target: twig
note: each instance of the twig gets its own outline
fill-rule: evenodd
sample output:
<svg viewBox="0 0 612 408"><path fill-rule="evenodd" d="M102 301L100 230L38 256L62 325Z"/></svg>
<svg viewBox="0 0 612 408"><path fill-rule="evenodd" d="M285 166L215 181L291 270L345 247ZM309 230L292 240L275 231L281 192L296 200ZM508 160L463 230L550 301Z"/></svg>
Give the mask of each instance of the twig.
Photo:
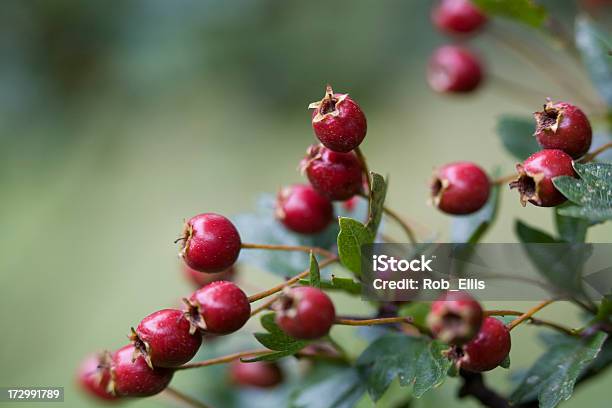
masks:
<svg viewBox="0 0 612 408"><path fill-rule="evenodd" d="M298 282L301 279L305 277L310 273L310 269L306 269L306 270L283 283L275 286L269 289L255 294L249 297L249 302L253 302L264 298L280 291L284 288ZM339 257L333 256L322 261L319 265L320 269L321 268L325 267L337 261Z"/></svg>
<svg viewBox="0 0 612 408"><path fill-rule="evenodd" d="M251 317L267 309L275 302L279 299L279 296L276 296L269 299L265 302L256 308L251 311Z"/></svg>
<svg viewBox="0 0 612 408"><path fill-rule="evenodd" d="M302 246L279 245L265 244L242 243L242 249L255 249L270 250L287 251L291 251L312 252L320 254L327 257L331 257L335 256L335 254L323 248L318 247Z"/></svg>
<svg viewBox="0 0 612 408"><path fill-rule="evenodd" d="M409 317L390 317L386 318L362 319L344 319L340 318L336 319L335 324L343 325L356 326L364 326L384 324L401 323L411 323L412 319Z"/></svg>
<svg viewBox="0 0 612 408"><path fill-rule="evenodd" d="M586 154L580 161L582 163L587 163L593 160L600 154L606 151L607 150L612 148L612 142L609 142L598 148Z"/></svg>
<svg viewBox="0 0 612 408"><path fill-rule="evenodd" d="M386 206L383 206L383 212L390 218L397 222L404 231L412 244L416 244L418 242L415 234L412 228L407 221L402 218L398 213ZM368 199L370 198L364 194L361 194L361 197Z"/></svg>
<svg viewBox="0 0 612 408"><path fill-rule="evenodd" d="M511 322L506 326L509 331L523 322L529 319L536 313L540 310L552 303L555 300L547 300L540 303L523 314L516 319Z"/></svg>
<svg viewBox="0 0 612 408"><path fill-rule="evenodd" d="M209 406L181 392L172 387L168 387L164 390L164 394L169 396L173 399L180 401L180 403L191 408L210 408Z"/></svg>
<svg viewBox="0 0 612 408"><path fill-rule="evenodd" d="M542 319L538 319L530 317L528 322L536 326L546 326L568 335L575 336L579 336L579 330L569 328L557 323L550 321ZM523 312L511 310L489 310L484 312L486 316L520 316L524 314Z"/></svg>
<svg viewBox="0 0 612 408"><path fill-rule="evenodd" d="M188 369L204 367L214 365L226 363L239 359L243 357L253 357L268 354L275 353L275 351L268 349L254 349L235 353L223 356L197 362L186 364L182 366L175 368L175 370L184 370Z"/></svg>
<svg viewBox="0 0 612 408"><path fill-rule="evenodd" d="M363 172L366 178L368 189L368 194L372 193L371 192L371 181L370 174L367 162L365 156L361 150L358 146L355 150L355 152L362 165Z"/></svg>
<svg viewBox="0 0 612 408"><path fill-rule="evenodd" d="M516 174L511 174L513 175L509 175L498 178L493 180L492 183L492 184L496 185L500 185L505 184L514 180L518 177L517 176Z"/></svg>

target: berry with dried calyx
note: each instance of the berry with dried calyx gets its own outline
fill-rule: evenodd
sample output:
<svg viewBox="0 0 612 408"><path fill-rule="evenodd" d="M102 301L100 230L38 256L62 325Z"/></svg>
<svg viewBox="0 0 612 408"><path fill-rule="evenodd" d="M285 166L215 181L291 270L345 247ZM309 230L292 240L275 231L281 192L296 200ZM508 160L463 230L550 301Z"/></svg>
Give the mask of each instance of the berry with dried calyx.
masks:
<svg viewBox="0 0 612 408"><path fill-rule="evenodd" d="M510 332L500 320L492 317L487 317L484 320L480 330L476 337L471 341L462 347L458 347L451 351L451 356L455 358L457 365L462 369L473 372L480 372L492 370L498 366L505 360L509 353L511 348L511 339Z"/></svg>
<svg viewBox="0 0 612 408"><path fill-rule="evenodd" d="M276 312L276 322L283 331L289 335L298 339L314 339L322 337L328 333L335 320L335 308L330 298L322 290L312 287L306 286L291 288L284 291L281 297L272 307Z"/></svg>
<svg viewBox="0 0 612 408"><path fill-rule="evenodd" d="M82 389L89 395L107 402L116 401L118 397L109 391L109 383L111 379L110 366L110 355L103 353L90 355L84 359L77 372L77 380Z"/></svg>
<svg viewBox="0 0 612 408"><path fill-rule="evenodd" d="M478 332L481 326L483 319L483 311L478 301L465 292L445 292L440 298L433 302L427 318L428 325L433 335L440 340L446 343L454 345L461 345L471 340Z"/></svg>
<svg viewBox="0 0 612 408"><path fill-rule="evenodd" d="M458 215L470 214L482 208L486 203L489 197L490 191L490 182L488 177L484 171L474 163L468 162L454 162L441 167L435 170L431 184L431 200L432 204L442 211L449 214Z"/></svg>
<svg viewBox="0 0 612 408"><path fill-rule="evenodd" d="M553 103L550 99L544 106L542 111L534 113L536 124L535 136L540 146L545 149L558 149L563 151L575 159L579 158L586 154L591 146L592 136L592 131L590 123L586 115L577 106L564 102Z"/></svg>
<svg viewBox="0 0 612 408"><path fill-rule="evenodd" d="M111 381L109 387L115 395L126 397L145 397L157 394L165 389L170 382L173 376L173 370L166 368L150 368L143 356L139 354L132 343L123 347L112 354L111 367Z"/></svg>
<svg viewBox="0 0 612 408"><path fill-rule="evenodd" d="M309 185L299 184L281 188L277 196L275 215L277 219L281 221L283 225L292 231L304 234L314 234L323 231L331 222L333 218L333 207L330 200L322 195Z"/></svg>

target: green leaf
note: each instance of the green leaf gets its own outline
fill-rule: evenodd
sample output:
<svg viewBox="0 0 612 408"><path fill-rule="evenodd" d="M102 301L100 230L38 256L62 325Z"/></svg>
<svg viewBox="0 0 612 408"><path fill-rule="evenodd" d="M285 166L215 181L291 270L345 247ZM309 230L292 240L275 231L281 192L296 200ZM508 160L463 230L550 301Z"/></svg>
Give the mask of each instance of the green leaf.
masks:
<svg viewBox="0 0 612 408"><path fill-rule="evenodd" d="M581 207L570 206L559 210L560 215L585 218L593 222L598 222L612 219L612 163L588 163L586 164L574 163L574 167L581 179L568 176L562 176L554 178L553 182L556 188L566 197L571 201Z"/></svg>
<svg viewBox="0 0 612 408"><path fill-rule="evenodd" d="M324 280L320 281L320 288L327 290L336 290L345 292L352 295L359 295L362 291L362 287L361 283L355 281L349 278L341 278L333 276L332 275L331 280ZM298 282L302 285L306 285L310 286L310 280L302 279Z"/></svg>
<svg viewBox="0 0 612 408"><path fill-rule="evenodd" d="M347 268L359 276L361 275L361 245L373 243L374 237L369 229L359 222L351 218L339 217L340 231L337 238L338 252L341 263Z"/></svg>
<svg viewBox="0 0 612 408"><path fill-rule="evenodd" d="M565 203L564 205L555 208L555 223L559 236L565 241L571 243L584 243L585 241L586 235L588 228L591 224L589 221L583 219L565 216L558 211L568 207Z"/></svg>
<svg viewBox="0 0 612 408"><path fill-rule="evenodd" d="M415 302L402 305L398 311L398 316L403 317L411 317L414 325L417 327L427 327L426 320L428 315L431 308L431 304L422 302Z"/></svg>
<svg viewBox="0 0 612 408"><path fill-rule="evenodd" d="M518 219L515 224L515 230L517 235L519 239L522 243L559 243L556 239L549 234L543 231L527 225Z"/></svg>
<svg viewBox="0 0 612 408"><path fill-rule="evenodd" d="M536 139L534 136L535 123L532 118L528 118L513 116L501 116L498 120L496 128L496 132L500 137L505 149L519 161L521 162L540 149Z"/></svg>
<svg viewBox="0 0 612 408"><path fill-rule="evenodd" d="M370 344L358 359L357 366L362 371L370 395L374 401L380 399L396 376L401 386L411 386L413 395L417 398L421 397L428 390L441 384L447 376L447 372L452 363L442 352L449 347L436 341L431 341L425 338L409 336L399 333L393 333L382 336Z"/></svg>
<svg viewBox="0 0 612 408"><path fill-rule="evenodd" d="M487 14L508 18L513 20L539 29L547 19L547 11L542 7L530 0L472 0L476 5Z"/></svg>
<svg viewBox="0 0 612 408"><path fill-rule="evenodd" d="M298 390L293 396L290 407L293 408L353 408L362 397L365 392L365 386L357 370L351 367L343 368L313 384L308 385Z"/></svg>
<svg viewBox="0 0 612 408"><path fill-rule="evenodd" d="M310 253L310 266L309 281L309 285L315 287L319 288L321 286L320 271L318 263L312 251Z"/></svg>
<svg viewBox="0 0 612 408"><path fill-rule="evenodd" d="M261 316L261 326L268 331L264 333L255 333L254 336L262 345L271 350L277 351L280 353L277 353L256 357L252 359L245 359L245 361L257 361L264 360L269 361L291 355L296 353L307 345L307 341L298 340L284 333L278 326L275 321L275 313L269 313Z"/></svg>
<svg viewBox="0 0 612 408"><path fill-rule="evenodd" d="M477 243L482 238L494 221L496 217L499 204L499 197L500 185L492 185L489 200L482 209L470 215L453 217L451 227L451 240L456 243L461 243L466 242L472 244ZM498 177L499 171L494 171L494 177Z"/></svg>
<svg viewBox="0 0 612 408"><path fill-rule="evenodd" d="M372 237L376 237L377 232L381 222L383 213L383 209L387 191L387 183L381 175L372 172L372 181L371 192L369 202L369 211L368 220L366 224L366 227L369 231Z"/></svg>
<svg viewBox="0 0 612 408"><path fill-rule="evenodd" d="M595 88L606 102L608 106L612 106L612 58L610 55L612 41L607 33L602 30L586 15L582 15L576 18L575 33L575 41L577 46L580 51L585 66L589 72L590 76Z"/></svg>
<svg viewBox="0 0 612 408"><path fill-rule="evenodd" d="M551 346L548 342L549 348L526 373L522 381L512 394L510 398L513 403L519 404L533 399L537 396L541 408L551 408L570 398L576 381L585 368L593 361L600 351L603 344L607 337L605 333L599 332L590 338L586 339L574 339L567 336L557 336L561 340Z"/></svg>

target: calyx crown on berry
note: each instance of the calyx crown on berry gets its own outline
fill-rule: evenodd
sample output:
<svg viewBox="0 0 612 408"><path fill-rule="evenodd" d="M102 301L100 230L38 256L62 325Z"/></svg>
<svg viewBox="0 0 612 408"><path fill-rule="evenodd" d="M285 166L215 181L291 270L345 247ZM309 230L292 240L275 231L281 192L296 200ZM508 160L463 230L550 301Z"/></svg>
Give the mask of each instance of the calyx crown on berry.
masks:
<svg viewBox="0 0 612 408"><path fill-rule="evenodd" d="M338 107L348 96L348 94L334 94L333 90L331 85L327 84L324 98L322 100L310 103L307 109L316 109L316 115L312 118L313 122L319 122L329 115L332 116L338 116L340 113Z"/></svg>

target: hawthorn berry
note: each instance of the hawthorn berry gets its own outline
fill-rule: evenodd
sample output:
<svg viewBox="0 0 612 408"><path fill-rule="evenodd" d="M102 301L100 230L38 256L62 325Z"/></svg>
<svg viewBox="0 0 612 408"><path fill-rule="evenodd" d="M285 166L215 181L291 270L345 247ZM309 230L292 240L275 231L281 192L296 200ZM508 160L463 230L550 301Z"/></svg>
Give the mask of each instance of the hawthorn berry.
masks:
<svg viewBox="0 0 612 408"><path fill-rule="evenodd" d="M221 334L228 334L234 332L243 327L249 318L251 309L249 301L245 293L237 286L234 283L226 281L215 281L195 291L187 301L186 299L187 307L185 314L191 325L190 333L194 333L198 327L206 332L204 333Z"/></svg>
<svg viewBox="0 0 612 408"><path fill-rule="evenodd" d="M314 234L322 231L329 225L333 218L333 207L331 201L315 190L312 186L303 184L296 184L281 189L277 196L275 215L287 228L295 232L306 234Z"/></svg>
<svg viewBox="0 0 612 408"><path fill-rule="evenodd" d="M461 345L471 340L478 332L481 326L483 319L483 311L479 303L471 296L465 292L447 292L432 303L430 312L427 318L428 325L433 335L437 338L446 343L454 345Z"/></svg>
<svg viewBox="0 0 612 408"><path fill-rule="evenodd" d="M556 177L565 175L568 176L577 177L572 165L572 157L560 150L554 149L546 149L535 153L529 157L521 164L517 164L516 167L518 174L517 178L509 184L511 189L517 188L519 192L521 205L525 206L528 201L536 206L545 207L552 207L562 203L567 200L555 187L552 180Z"/></svg>
<svg viewBox="0 0 612 408"><path fill-rule="evenodd" d="M311 184L318 192L331 200L344 201L354 196L362 191L363 181L363 169L360 161L354 153L341 153L332 151L321 144L310 146L307 151L307 155L302 161L300 165L302 172L306 174Z"/></svg>
<svg viewBox="0 0 612 408"><path fill-rule="evenodd" d="M193 358L201 346L202 338L201 333L190 334L190 323L185 317L182 311L174 309L164 309L153 313L144 318L133 333L131 337L137 352L143 356L150 367L176 367L186 363Z"/></svg>
<svg viewBox="0 0 612 408"><path fill-rule="evenodd" d="M157 394L165 389L170 382L173 376L173 370L166 368L150 368L142 355L138 352L133 344L129 344L112 353L111 370L111 388L115 395L126 397L145 397Z"/></svg>
<svg viewBox="0 0 612 408"><path fill-rule="evenodd" d="M486 317L483 322L480 330L475 338L461 348L455 350L458 365L462 369L473 372L480 372L492 370L502 363L509 353L511 348L511 341L510 332L500 320L492 317Z"/></svg>
<svg viewBox="0 0 612 408"><path fill-rule="evenodd" d="M432 20L435 26L443 32L451 34L466 34L471 33L481 28L487 22L487 17L469 0L442 0L432 11Z"/></svg>
<svg viewBox="0 0 612 408"><path fill-rule="evenodd" d="M346 94L334 93L331 86L327 85L324 98L318 102L314 102L309 105L309 109L314 109L312 116L312 126L315 134L320 141L328 148L336 152L346 153L358 147L365 137L367 130L367 122L364 114L357 103Z"/></svg>
<svg viewBox="0 0 612 408"><path fill-rule="evenodd" d="M200 272L194 269L183 263L182 267L182 271L185 278L195 286L195 288L199 288L215 281L224 280L229 281L233 280L236 271L234 266L220 272L212 273Z"/></svg>
<svg viewBox="0 0 612 408"><path fill-rule="evenodd" d="M271 362L260 361L245 363L235 359L230 365L229 370L231 382L237 385L242 386L258 388L272 388L279 384L283 381L283 374L278 364Z"/></svg>
<svg viewBox="0 0 612 408"><path fill-rule="evenodd" d="M119 397L109 391L109 383L111 379L110 366L106 356L103 354L93 354L86 357L82 362L77 373L77 380L82 389L90 395L99 399L110 402L115 400Z"/></svg>
<svg viewBox="0 0 612 408"><path fill-rule="evenodd" d="M279 326L284 332L293 337L299 339L314 339L322 337L328 333L335 320L335 308L330 298L321 290L313 287L305 286L303 287L297 287L286 290L278 301L273 305L273 309L277 312L276 317L276 321Z"/></svg>
<svg viewBox="0 0 612 408"><path fill-rule="evenodd" d="M230 220L221 215L213 213L205 213L194 216L186 222L182 238L183 244L180 254L188 266L202 272L221 272L232 266L237 259L241 249L241 239L239 233Z"/></svg>
<svg viewBox="0 0 612 408"><path fill-rule="evenodd" d="M477 56L467 49L459 46L447 45L439 48L434 52L429 61L427 69L427 79L430 86L434 91L442 93L468 93L475 90L483 80L483 70L481 62Z"/></svg>
<svg viewBox="0 0 612 408"><path fill-rule="evenodd" d="M473 163L469 162L454 162L441 167L435 170L431 184L431 200L433 204L442 211L449 214L458 215L470 214L482 208L487 202L490 192L490 184L488 176L480 167Z"/></svg>
<svg viewBox="0 0 612 408"><path fill-rule="evenodd" d="M581 109L574 105L564 102L553 103L550 99L544 106L542 111L534 113L536 124L535 136L540 146L544 149L558 149L563 151L575 159L582 157L589 149L591 145L592 135L592 130L588 119Z"/></svg>

